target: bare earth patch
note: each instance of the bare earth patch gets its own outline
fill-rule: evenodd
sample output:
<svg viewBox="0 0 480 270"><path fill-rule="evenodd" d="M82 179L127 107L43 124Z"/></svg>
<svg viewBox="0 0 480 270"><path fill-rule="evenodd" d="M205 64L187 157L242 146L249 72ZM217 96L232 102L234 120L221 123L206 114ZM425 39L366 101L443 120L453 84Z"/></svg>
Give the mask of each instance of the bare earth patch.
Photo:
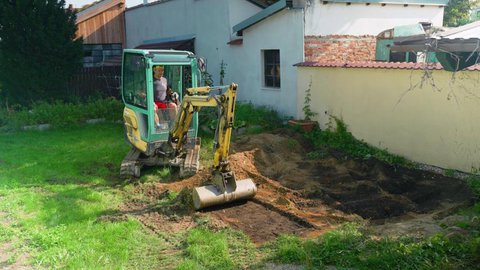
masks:
<svg viewBox="0 0 480 270"><path fill-rule="evenodd" d="M28 254L16 248L15 244L19 241L17 240L19 239L13 238L4 242L0 242L0 269L11 270L16 270L31 269L28 266L28 260L30 257ZM0 211L0 231L4 227L11 226L12 222L8 217L7 213Z"/></svg>
<svg viewBox="0 0 480 270"><path fill-rule="evenodd" d="M236 173L237 179L252 178L257 185L258 192L254 200L244 203L238 203L205 210L200 213L166 214L159 209L152 208L152 204L159 200L167 190L179 191L186 187L190 188L200 185L209 179L208 169L201 171L193 177L169 183L157 183L139 184L132 193L143 195L142 203L134 200L122 206L122 211L133 215L153 231L176 232L196 226L195 217L207 215L220 222L245 232L257 244L273 239L278 235L285 233L303 236L315 236L333 228L346 221L369 221L372 229L380 234L390 232L418 235L430 235L440 230L438 221L449 216L459 208L471 204L473 195L464 181L424 171L392 166L374 159L360 160L349 158L342 154L333 151L323 158L315 160L308 160L305 154L313 150L301 136L288 130L280 130L274 133L269 133L247 136L233 143L230 159L231 167Z"/></svg>

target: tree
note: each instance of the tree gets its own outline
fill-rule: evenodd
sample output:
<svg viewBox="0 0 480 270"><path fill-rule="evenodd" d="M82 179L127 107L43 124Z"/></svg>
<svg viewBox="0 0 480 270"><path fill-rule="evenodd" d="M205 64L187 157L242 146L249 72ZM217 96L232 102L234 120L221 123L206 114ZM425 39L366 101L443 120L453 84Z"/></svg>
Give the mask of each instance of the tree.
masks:
<svg viewBox="0 0 480 270"><path fill-rule="evenodd" d="M76 16L74 11L65 8L65 0L0 0L0 79L4 93L11 101L23 104L29 104L35 100L66 99L66 84L68 80L80 65L82 54L82 39L75 39L76 25Z"/></svg>
<svg viewBox="0 0 480 270"><path fill-rule="evenodd" d="M461 26L470 22L471 21L470 14L471 10L478 4L479 0L450 0L448 5L445 9L444 18L444 26L453 27Z"/></svg>

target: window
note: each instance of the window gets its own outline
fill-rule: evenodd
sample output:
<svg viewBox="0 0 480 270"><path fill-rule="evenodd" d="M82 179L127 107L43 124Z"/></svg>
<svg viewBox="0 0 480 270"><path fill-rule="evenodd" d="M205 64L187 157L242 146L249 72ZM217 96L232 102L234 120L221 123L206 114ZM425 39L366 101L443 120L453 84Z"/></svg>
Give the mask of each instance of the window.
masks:
<svg viewBox="0 0 480 270"><path fill-rule="evenodd" d="M280 88L281 84L280 83L280 51L278 50L263 50L264 70L264 86L267 87Z"/></svg>
<svg viewBox="0 0 480 270"><path fill-rule="evenodd" d="M120 58L122 51L122 44L117 44L114 43L110 44L83 44L83 67L93 67L102 66L105 61L115 57Z"/></svg>
<svg viewBox="0 0 480 270"><path fill-rule="evenodd" d="M130 54L126 54L124 59L123 80L123 96L126 103L140 107L145 108L147 107L146 82L145 61L142 55Z"/></svg>
<svg viewBox="0 0 480 270"><path fill-rule="evenodd" d="M417 57L416 53L412 52L391 52L390 50L390 54L389 61L392 62L412 62L416 63L417 61Z"/></svg>

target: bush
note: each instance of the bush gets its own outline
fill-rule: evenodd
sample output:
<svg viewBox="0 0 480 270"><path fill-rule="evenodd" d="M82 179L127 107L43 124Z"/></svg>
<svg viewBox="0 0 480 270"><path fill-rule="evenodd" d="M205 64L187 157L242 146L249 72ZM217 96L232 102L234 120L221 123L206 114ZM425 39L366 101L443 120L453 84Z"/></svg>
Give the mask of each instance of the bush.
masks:
<svg viewBox="0 0 480 270"><path fill-rule="evenodd" d="M77 125L83 123L88 119L99 118L104 118L109 121L117 121L122 119L123 102L112 98L94 100L84 103L66 103L62 101L57 101L52 103L42 102L38 102L32 105L31 108L19 107L10 112L5 109L0 109L0 126L7 126L14 129L19 129L23 126L45 124L50 124L54 127L63 127Z"/></svg>
<svg viewBox="0 0 480 270"><path fill-rule="evenodd" d="M245 103L237 102L235 112L234 128L247 128L249 133L258 133L274 129L282 126L282 120L278 113L275 111L266 107L260 106L256 106L250 103ZM217 108L203 108L199 113L199 122L200 126L206 126L211 130L215 130L217 123Z"/></svg>

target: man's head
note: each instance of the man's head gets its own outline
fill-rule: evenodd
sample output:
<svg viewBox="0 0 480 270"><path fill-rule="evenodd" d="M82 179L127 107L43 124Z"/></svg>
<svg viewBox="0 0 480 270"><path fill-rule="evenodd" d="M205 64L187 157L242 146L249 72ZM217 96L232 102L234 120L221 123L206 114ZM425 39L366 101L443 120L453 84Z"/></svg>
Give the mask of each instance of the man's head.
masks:
<svg viewBox="0 0 480 270"><path fill-rule="evenodd" d="M164 72L164 66L160 65L156 66L153 67L153 72L154 74L153 75L155 79L159 79L163 76Z"/></svg>

